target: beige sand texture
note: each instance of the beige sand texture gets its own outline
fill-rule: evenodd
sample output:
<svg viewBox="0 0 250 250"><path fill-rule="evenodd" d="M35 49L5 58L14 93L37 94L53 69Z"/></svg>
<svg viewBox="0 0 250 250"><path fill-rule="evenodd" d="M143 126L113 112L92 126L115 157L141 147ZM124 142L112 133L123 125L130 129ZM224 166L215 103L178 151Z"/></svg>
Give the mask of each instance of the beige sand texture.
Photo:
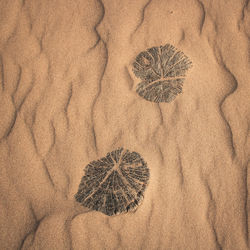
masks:
<svg viewBox="0 0 250 250"><path fill-rule="evenodd" d="M250 101L250 2L246 0L50 0L0 0L0 249L60 249L148 249L197 250L228 249L243 250L249 247L249 190L250 185L248 168L250 147L249 132L250 116L249 111ZM145 160L150 170L150 179L142 203L136 211L115 216L110 216L83 207L74 198L86 166L89 162L100 158L120 147L138 152ZM186 54L194 65L188 72L183 87L183 93L170 103L156 103L145 100L136 93L136 87L139 82L131 68L137 54L151 47L164 45L168 42Z"/></svg>

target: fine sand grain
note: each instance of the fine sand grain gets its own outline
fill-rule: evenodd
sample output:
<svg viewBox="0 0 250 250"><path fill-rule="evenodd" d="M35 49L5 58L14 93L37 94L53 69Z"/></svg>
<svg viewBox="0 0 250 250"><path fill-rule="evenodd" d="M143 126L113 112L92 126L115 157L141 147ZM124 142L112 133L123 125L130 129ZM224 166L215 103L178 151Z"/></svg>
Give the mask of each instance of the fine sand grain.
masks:
<svg viewBox="0 0 250 250"><path fill-rule="evenodd" d="M66 249L147 250L160 249L183 250L211 250L216 249L247 250L249 241L249 167L250 140L249 135L250 111L250 2L245 0L63 0L0 0L0 250L31 249L61 250ZM136 210L112 216L82 206L75 199L86 165L121 147L141 155L150 171L150 176L143 200ZM139 95L137 89L141 81L133 72L133 63L139 53L153 47L159 47L170 44L183 53L192 63L185 76L185 81L177 81L173 91L182 90L174 99L167 94L161 99L156 99L163 87L156 87L154 95L149 93L146 100ZM148 57L139 62L148 68L153 61ZM167 100L170 102L155 102L159 100ZM146 84L151 84L151 77Z"/></svg>

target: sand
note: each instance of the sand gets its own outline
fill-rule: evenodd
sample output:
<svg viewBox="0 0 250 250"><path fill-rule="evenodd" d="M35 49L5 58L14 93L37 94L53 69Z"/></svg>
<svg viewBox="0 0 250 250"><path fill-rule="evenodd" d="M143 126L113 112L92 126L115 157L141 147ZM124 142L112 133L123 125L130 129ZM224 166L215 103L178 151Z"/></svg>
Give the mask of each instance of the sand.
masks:
<svg viewBox="0 0 250 250"><path fill-rule="evenodd" d="M249 237L249 160L250 142L249 137L250 107L250 55L249 51L250 25L250 4L248 0L192 0L84 0L80 1L60 0L0 0L0 249L154 249L193 250L230 249L241 250L248 249ZM150 170L150 177L143 201L135 212L111 216L81 206L74 198L88 162L99 159L120 146L141 154ZM182 93L169 103L157 103L146 100L136 93L136 87L139 82L132 71L132 64L139 52L155 46L161 46L171 44L187 55L193 63L187 74Z"/></svg>

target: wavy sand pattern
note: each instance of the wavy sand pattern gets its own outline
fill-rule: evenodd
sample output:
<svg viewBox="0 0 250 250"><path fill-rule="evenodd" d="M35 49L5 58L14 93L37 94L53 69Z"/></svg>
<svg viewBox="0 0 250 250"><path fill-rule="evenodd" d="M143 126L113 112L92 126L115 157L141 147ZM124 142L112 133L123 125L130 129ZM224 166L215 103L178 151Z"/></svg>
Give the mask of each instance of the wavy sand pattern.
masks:
<svg viewBox="0 0 250 250"><path fill-rule="evenodd" d="M199 0L188 1L138 0L90 0L86 1L54 0L0 0L0 243L1 249L185 249L248 249L249 227L249 158L250 142L249 138L250 110L249 94L250 64L249 44L250 34L250 4L248 0L211 1ZM112 217L83 207L73 199L83 175L84 166L119 147L128 148L142 155L150 170L150 180L142 203L136 212L123 214ZM149 48L170 43L191 58L193 66L189 71L183 86L183 93L170 103L157 103L146 101L136 93L137 80L132 71L132 65L136 55Z"/></svg>

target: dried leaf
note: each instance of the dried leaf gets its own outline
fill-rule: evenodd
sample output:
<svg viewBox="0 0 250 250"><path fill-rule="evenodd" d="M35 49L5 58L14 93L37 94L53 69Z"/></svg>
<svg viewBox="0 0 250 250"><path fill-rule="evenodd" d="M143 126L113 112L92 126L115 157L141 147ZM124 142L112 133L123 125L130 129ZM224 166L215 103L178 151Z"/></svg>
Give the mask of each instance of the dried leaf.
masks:
<svg viewBox="0 0 250 250"><path fill-rule="evenodd" d="M179 51L173 46L169 44L164 45L166 46L154 47L142 52L137 56L133 65L133 71L136 77L143 81L137 85L136 92L142 97L147 100L158 103L161 102L169 102L175 99L176 96L182 92L182 86L185 78L185 74L190 67L191 69L192 63L189 59L183 52Z"/></svg>
<svg viewBox="0 0 250 250"><path fill-rule="evenodd" d="M149 179L149 171L147 165L138 153L129 151L122 148L116 150L109 153L104 157L99 160L90 162L85 169L85 174L82 178L77 194L75 196L76 201L80 202L84 206L103 213L110 216L119 214L131 211L135 211L143 199L143 195Z"/></svg>

